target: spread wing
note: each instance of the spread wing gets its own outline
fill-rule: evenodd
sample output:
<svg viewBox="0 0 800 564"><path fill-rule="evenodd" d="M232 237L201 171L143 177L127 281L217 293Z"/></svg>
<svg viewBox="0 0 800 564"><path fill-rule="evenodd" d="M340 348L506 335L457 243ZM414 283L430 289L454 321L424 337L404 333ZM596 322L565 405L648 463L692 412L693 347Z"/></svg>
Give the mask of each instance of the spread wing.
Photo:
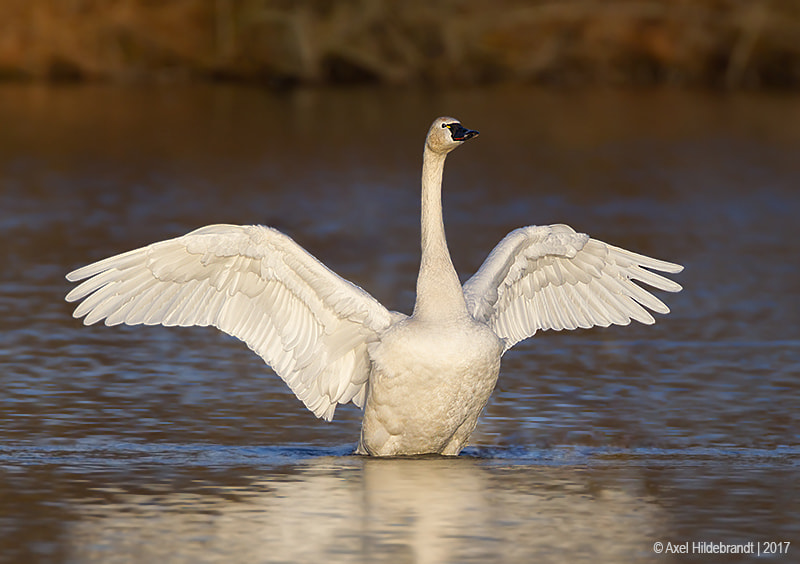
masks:
<svg viewBox="0 0 800 564"><path fill-rule="evenodd" d="M65 297L70 302L83 300L73 313L88 325L105 319L105 325L136 324L175 326L213 326L240 339L265 360L313 413L328 420L332 419L337 404L351 401L363 407L370 366L366 345L391 323L394 315L362 289L336 275L287 236L271 228L259 226L210 225L174 239L160 242L103 260L76 270L67 275L69 281L85 280Z"/></svg>
<svg viewBox="0 0 800 564"><path fill-rule="evenodd" d="M512 231L492 251L475 275L462 286L468 309L475 319L488 323L498 335L506 341L506 351L518 342L531 336L538 330L588 328L593 326L626 325L633 319L646 324L654 323L653 317L645 308L664 314L669 312L668 306L635 283L639 281L661 290L676 292L682 290L680 285L650 270L679 273L684 267L624 250L590 238L565 225L529 226Z"/></svg>

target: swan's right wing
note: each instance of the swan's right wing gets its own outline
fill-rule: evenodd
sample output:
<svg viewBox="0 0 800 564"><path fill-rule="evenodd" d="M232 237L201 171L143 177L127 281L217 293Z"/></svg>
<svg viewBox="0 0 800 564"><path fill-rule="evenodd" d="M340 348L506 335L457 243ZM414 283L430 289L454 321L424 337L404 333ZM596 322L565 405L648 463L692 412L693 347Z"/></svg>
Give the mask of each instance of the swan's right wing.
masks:
<svg viewBox="0 0 800 564"><path fill-rule="evenodd" d="M633 319L650 325L654 320L644 307L663 314L670 312L663 302L636 284L637 280L662 290L676 292L682 289L680 285L649 270L673 273L681 272L682 266L637 254L596 240L565 225L523 227L512 231L493 250L475 275L464 284L463 289L468 309L475 319L487 323L506 343L506 351L518 342L531 336L538 330L588 328L593 326L626 325Z"/></svg>
<svg viewBox="0 0 800 564"><path fill-rule="evenodd" d="M67 295L67 301L84 300L73 313L88 325L104 319L106 325L127 324L161 324L167 326L213 326L240 339L265 360L314 414L327 420L332 419L337 404L350 401L363 406L370 367L367 344L392 323L393 315L365 291L336 275L287 236L272 228L256 226L211 225L171 240L164 241L106 259L71 272L67 277L70 281L85 280Z"/></svg>

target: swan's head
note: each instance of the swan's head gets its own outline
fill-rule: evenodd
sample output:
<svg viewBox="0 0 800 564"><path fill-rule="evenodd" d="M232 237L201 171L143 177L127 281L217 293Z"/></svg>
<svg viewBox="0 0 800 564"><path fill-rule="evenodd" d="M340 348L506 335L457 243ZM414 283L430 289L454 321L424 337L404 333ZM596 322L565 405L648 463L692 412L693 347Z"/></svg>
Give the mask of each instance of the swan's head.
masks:
<svg viewBox="0 0 800 564"><path fill-rule="evenodd" d="M431 150L438 153L448 153L459 146L464 142L477 136L480 132L467 129L463 127L459 120L451 117L439 117L433 123L428 133L426 141L426 146Z"/></svg>

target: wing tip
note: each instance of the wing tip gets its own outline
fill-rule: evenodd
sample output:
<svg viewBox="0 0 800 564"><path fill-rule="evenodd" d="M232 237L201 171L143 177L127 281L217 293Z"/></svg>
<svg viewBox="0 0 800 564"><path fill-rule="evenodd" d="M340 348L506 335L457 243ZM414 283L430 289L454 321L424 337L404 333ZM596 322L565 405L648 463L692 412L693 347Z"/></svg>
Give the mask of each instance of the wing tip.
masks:
<svg viewBox="0 0 800 564"><path fill-rule="evenodd" d="M658 281L661 283L657 286L650 284L650 285L660 290L675 293L682 291L683 289L682 285L670 279L662 277L658 277L662 279Z"/></svg>
<svg viewBox="0 0 800 564"><path fill-rule="evenodd" d="M70 272L65 275L66 280L70 282L77 282L86 278L87 277L83 272L86 267L81 267Z"/></svg>
<svg viewBox="0 0 800 564"><path fill-rule="evenodd" d="M684 266L679 264L670 262L662 261L665 268L659 270L663 271L661 272L666 272L672 274L677 274L682 272L685 268Z"/></svg>

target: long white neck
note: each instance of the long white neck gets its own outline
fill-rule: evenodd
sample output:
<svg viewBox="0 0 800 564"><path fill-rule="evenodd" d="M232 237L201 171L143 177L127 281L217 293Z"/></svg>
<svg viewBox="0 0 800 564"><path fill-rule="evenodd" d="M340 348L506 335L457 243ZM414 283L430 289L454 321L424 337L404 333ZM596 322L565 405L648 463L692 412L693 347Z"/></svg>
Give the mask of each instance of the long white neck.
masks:
<svg viewBox="0 0 800 564"><path fill-rule="evenodd" d="M421 261L417 284L417 294L413 317L424 319L438 319L443 320L468 315L461 285L450 257L445 236L442 212L441 189L443 170L446 154L437 153L429 149L426 143L423 156L421 209Z"/></svg>

